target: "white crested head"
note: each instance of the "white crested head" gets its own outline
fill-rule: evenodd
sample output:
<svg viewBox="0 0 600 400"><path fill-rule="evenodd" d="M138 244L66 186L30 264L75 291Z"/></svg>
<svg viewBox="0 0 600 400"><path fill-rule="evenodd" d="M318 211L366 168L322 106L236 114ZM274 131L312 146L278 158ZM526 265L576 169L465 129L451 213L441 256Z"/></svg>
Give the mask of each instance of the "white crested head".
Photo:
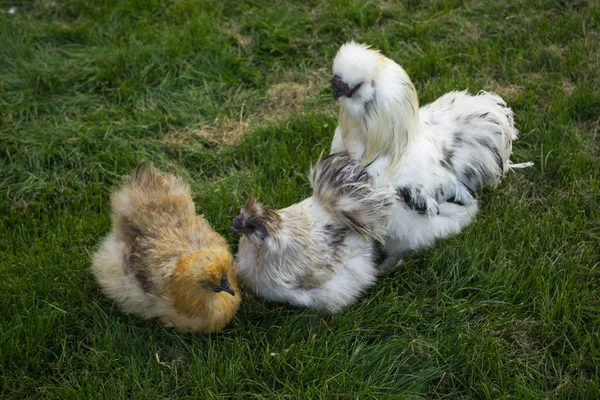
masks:
<svg viewBox="0 0 600 400"><path fill-rule="evenodd" d="M364 110L364 104L373 99L375 92L375 83L382 67L385 59L378 51L370 49L367 45L359 44L353 41L342 45L335 57L333 64L333 77L331 83L335 98L340 100L345 108L353 114L361 114Z"/></svg>
<svg viewBox="0 0 600 400"><path fill-rule="evenodd" d="M333 73L342 77L343 81L351 87L375 79L383 58L379 51L370 49L369 46L351 41L341 46L334 59L333 66Z"/></svg>
<svg viewBox="0 0 600 400"><path fill-rule="evenodd" d="M333 77L331 83L335 98L340 100L341 109L339 125L342 143L362 143L364 151L360 158L364 166L383 156L389 158L390 169L397 170L403 155L413 138L419 133L419 108L416 90L405 70L397 63L365 45L351 41L340 48L333 62Z"/></svg>

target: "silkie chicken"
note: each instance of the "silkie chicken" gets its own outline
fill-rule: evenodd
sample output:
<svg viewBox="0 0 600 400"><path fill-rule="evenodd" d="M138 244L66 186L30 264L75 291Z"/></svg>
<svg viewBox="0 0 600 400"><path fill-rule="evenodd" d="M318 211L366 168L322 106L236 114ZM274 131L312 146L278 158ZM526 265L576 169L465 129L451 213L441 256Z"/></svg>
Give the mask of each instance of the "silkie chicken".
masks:
<svg viewBox="0 0 600 400"><path fill-rule="evenodd" d="M473 96L464 91L447 93L432 103L420 108L416 90L404 69L392 60L364 45L349 41L340 48L333 62L333 76L331 83L335 99L341 103L339 120L331 146L331 153L346 151L365 166L379 188L390 185L397 190L398 199L386 238L385 252L387 257L381 266L384 270L401 263L403 255L408 251L429 247L436 240L459 232L473 221L478 209L477 191L485 186L496 186L508 170L532 165L532 163L511 164L512 141L519 136L514 124L512 111L498 95L486 92Z"/></svg>
<svg viewBox="0 0 600 400"><path fill-rule="evenodd" d="M121 188L112 194L112 231L103 241L92 260L92 271L103 292L118 304L123 311L135 314L145 319L158 318L167 326L173 326L179 331L205 333L216 332L225 326L235 314L240 304L233 257L225 239L213 230L204 218L195 214L195 209L188 185L172 175L163 173L152 166L142 163L136 172L127 178Z"/></svg>
<svg viewBox="0 0 600 400"><path fill-rule="evenodd" d="M313 308L323 312L334 313L354 302L363 292L375 282L378 272L374 263L375 240L380 240L387 229L396 195L392 188L374 188L365 168L343 151L338 154L321 159L311 171L310 180L313 191L312 196L285 209L275 210L256 201L253 197L249 198L233 222L232 230L242 234L237 255L237 266L240 277L257 295L271 301L286 302L296 306Z"/></svg>

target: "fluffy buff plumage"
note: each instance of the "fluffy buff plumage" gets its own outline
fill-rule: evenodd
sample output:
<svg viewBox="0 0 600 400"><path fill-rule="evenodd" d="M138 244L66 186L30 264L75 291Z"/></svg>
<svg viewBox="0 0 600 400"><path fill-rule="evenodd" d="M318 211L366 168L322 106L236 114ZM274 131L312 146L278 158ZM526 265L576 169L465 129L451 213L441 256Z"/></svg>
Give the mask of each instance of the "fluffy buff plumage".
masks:
<svg viewBox="0 0 600 400"><path fill-rule="evenodd" d="M336 312L355 301L361 293L375 282L377 271L373 261L374 239L384 235L395 198L395 191L390 188L374 188L365 168L345 152L320 160L311 172L312 197L284 209L276 210L259 203L252 197L248 200L234 221L232 229L244 235L240 241L237 257L239 274L247 285L260 296L268 300L285 302L298 306L309 307L328 312Z"/></svg>
<svg viewBox="0 0 600 400"><path fill-rule="evenodd" d="M477 211L476 192L484 186L496 186L509 169L531 164L511 165L512 142L519 137L513 119L513 112L497 94L483 92L474 97L466 92L450 92L427 106L419 108L417 92L406 72L395 62L366 46L351 42L342 46L334 59L332 85L334 96L341 104L339 122L331 147L331 153L347 151L364 165L379 187L391 185L396 189L399 199L386 237L387 267L407 251L430 246L435 240L458 232L472 221Z"/></svg>
<svg viewBox="0 0 600 400"><path fill-rule="evenodd" d="M237 311L240 301L232 255L226 241L212 229L204 218L195 214L195 209L188 186L172 175L162 173L153 167L142 164L136 173L126 178L122 187L112 195L112 231L103 241L93 257L92 271L103 292L118 304L123 311L137 315L147 319L158 318L166 325L173 326L178 330L205 333L218 331L228 323Z"/></svg>

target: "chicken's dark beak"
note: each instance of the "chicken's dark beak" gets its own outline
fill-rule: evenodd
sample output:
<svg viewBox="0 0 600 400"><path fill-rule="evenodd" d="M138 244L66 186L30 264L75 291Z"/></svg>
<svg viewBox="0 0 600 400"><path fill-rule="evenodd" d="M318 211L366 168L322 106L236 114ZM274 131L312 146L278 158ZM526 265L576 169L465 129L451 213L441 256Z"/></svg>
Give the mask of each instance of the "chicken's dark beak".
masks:
<svg viewBox="0 0 600 400"><path fill-rule="evenodd" d="M233 296L235 296L235 292L231 286L228 280L227 275L223 275L218 286L215 286L213 290L217 293L224 291L228 293Z"/></svg>
<svg viewBox="0 0 600 400"><path fill-rule="evenodd" d="M334 95L334 99L336 100L340 98L350 92L350 88L342 79L339 75L335 74L331 80L331 85Z"/></svg>
<svg viewBox="0 0 600 400"><path fill-rule="evenodd" d="M231 230L232 232L241 233L247 233L243 231L245 231L244 224L244 215L240 213L239 215L238 215L234 218Z"/></svg>

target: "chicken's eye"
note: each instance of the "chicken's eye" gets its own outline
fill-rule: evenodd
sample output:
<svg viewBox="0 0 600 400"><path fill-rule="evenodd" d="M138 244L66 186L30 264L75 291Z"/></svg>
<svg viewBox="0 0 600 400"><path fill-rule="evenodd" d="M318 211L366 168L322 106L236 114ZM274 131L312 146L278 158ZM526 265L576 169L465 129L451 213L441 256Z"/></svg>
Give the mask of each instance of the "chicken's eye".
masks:
<svg viewBox="0 0 600 400"><path fill-rule="evenodd" d="M269 231L265 228L264 228L260 230L260 236L263 241L268 235L269 237Z"/></svg>

